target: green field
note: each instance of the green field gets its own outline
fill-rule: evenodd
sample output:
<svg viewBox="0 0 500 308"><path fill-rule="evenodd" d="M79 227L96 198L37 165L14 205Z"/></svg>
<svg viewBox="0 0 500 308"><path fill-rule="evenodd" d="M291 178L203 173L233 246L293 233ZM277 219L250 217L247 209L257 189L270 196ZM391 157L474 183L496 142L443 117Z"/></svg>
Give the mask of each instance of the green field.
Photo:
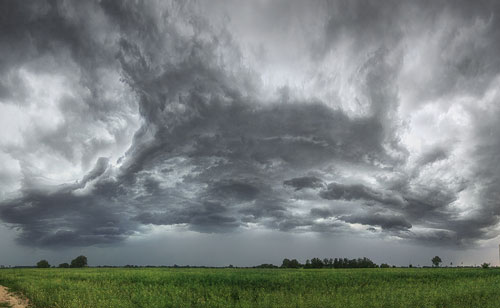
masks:
<svg viewBox="0 0 500 308"><path fill-rule="evenodd" d="M432 269L324 269L318 270L262 269L107 269L87 268L83 269L10 269L0 270L0 284L22 293L38 308L84 308L117 307L121 308L156 307L345 307L444 307L472 307L477 308L500 307L500 269L462 269L454 268Z"/></svg>

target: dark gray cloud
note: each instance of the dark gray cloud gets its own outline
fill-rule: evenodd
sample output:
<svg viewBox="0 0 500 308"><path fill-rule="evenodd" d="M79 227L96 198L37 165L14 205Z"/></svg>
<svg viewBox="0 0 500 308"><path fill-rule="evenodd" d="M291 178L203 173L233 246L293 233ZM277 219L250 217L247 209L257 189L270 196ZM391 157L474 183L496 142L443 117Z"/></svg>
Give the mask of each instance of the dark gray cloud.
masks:
<svg viewBox="0 0 500 308"><path fill-rule="evenodd" d="M167 225L184 224L188 224L193 230L201 232L228 232L240 226L240 222L235 218L227 215L228 209L224 206L218 203L206 202L202 204L187 205L181 209L175 210L167 210L166 212L154 213L147 212L139 214L135 219L144 224Z"/></svg>
<svg viewBox="0 0 500 308"><path fill-rule="evenodd" d="M330 183L325 190L320 192L320 196L325 199L334 200L345 200L350 201L354 200L375 201L386 205L400 207L405 206L406 201L403 197L396 193L379 191L369 188L362 184L355 184L351 185L347 184Z"/></svg>
<svg viewBox="0 0 500 308"><path fill-rule="evenodd" d="M58 191L53 192L35 191L25 192L23 197L13 200L9 200L3 203L0 212L3 221L10 224L21 227L21 232L18 239L21 244L53 247L60 246L86 246L96 244L107 244L119 242L131 235L138 229L138 225L126 218L126 208L112 201L112 199L97 195L89 196L81 196L75 195L75 189L62 188Z"/></svg>
<svg viewBox="0 0 500 308"><path fill-rule="evenodd" d="M296 189L294 190L300 190L304 188L320 188L324 186L324 184L322 180L316 177L310 176L311 177L308 176L304 177L299 177L284 181L284 185L290 186L294 188Z"/></svg>
<svg viewBox="0 0 500 308"><path fill-rule="evenodd" d="M389 215L382 215L376 213L372 215L358 216L354 215L344 216L340 218L347 222L373 226L379 226L385 230L409 230L412 226L405 218L401 216Z"/></svg>
<svg viewBox="0 0 500 308"><path fill-rule="evenodd" d="M0 8L0 106L6 126L0 142L0 155L7 162L0 167L0 220L18 231L20 243L44 247L117 243L135 234L146 234L154 226L169 226L205 233L225 233L257 229L272 229L290 233L311 232L364 236L358 225L365 225L371 234L389 235L421 242L467 245L497 235L498 212L498 149L495 137L500 129L497 123L498 46L497 3L487 2L335 1L314 1L306 5L298 1L249 4L245 14L232 3L216 2L208 9L204 3L112 1L3 1Z"/></svg>

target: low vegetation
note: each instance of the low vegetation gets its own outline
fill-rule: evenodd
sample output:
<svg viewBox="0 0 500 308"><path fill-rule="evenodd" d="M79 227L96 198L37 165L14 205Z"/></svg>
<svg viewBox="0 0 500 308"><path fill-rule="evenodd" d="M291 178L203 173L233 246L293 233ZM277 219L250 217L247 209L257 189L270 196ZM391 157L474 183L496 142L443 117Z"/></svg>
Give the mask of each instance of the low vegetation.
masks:
<svg viewBox="0 0 500 308"><path fill-rule="evenodd" d="M222 269L152 268L124 268L118 269L92 268L52 269L0 269L0 284L26 295L35 308L59 307L64 308L85 308L106 307L110 308L201 307L336 307L340 308L359 307L401 307L408 308L461 307L500 307L500 297L500 270L494 269L484 270L476 268L422 268L318 269L248 269L226 268Z"/></svg>

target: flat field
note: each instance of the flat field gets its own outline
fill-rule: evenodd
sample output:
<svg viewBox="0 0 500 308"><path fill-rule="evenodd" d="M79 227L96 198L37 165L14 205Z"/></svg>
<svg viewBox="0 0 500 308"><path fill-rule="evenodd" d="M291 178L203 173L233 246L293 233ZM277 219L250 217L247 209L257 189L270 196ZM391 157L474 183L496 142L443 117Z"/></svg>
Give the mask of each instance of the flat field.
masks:
<svg viewBox="0 0 500 308"><path fill-rule="evenodd" d="M341 308L356 307L420 307L472 307L477 308L500 307L500 269L463 269L453 268L431 269L327 269L316 270L266 269L163 269L156 268L136 269L117 269L87 268L83 269L10 269L0 270L0 284L27 296L36 308L88 308L114 307L118 308L159 307L319 307L337 307Z"/></svg>

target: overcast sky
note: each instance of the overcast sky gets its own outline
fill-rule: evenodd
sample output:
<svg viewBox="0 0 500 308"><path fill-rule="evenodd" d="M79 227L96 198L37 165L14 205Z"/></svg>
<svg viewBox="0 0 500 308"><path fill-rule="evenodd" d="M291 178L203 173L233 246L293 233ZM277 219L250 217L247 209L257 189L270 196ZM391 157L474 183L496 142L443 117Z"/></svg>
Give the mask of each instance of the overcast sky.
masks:
<svg viewBox="0 0 500 308"><path fill-rule="evenodd" d="M461 264L498 263L500 196L500 7L499 1L300 1L293 0L219 1L5 1L0 2L0 264L31 264L43 257L56 264L82 253L89 257L90 264L164 264L233 265L279 264L283 258L340 257L369 257L378 263L429 265L433 255L440 255L445 263Z"/></svg>

